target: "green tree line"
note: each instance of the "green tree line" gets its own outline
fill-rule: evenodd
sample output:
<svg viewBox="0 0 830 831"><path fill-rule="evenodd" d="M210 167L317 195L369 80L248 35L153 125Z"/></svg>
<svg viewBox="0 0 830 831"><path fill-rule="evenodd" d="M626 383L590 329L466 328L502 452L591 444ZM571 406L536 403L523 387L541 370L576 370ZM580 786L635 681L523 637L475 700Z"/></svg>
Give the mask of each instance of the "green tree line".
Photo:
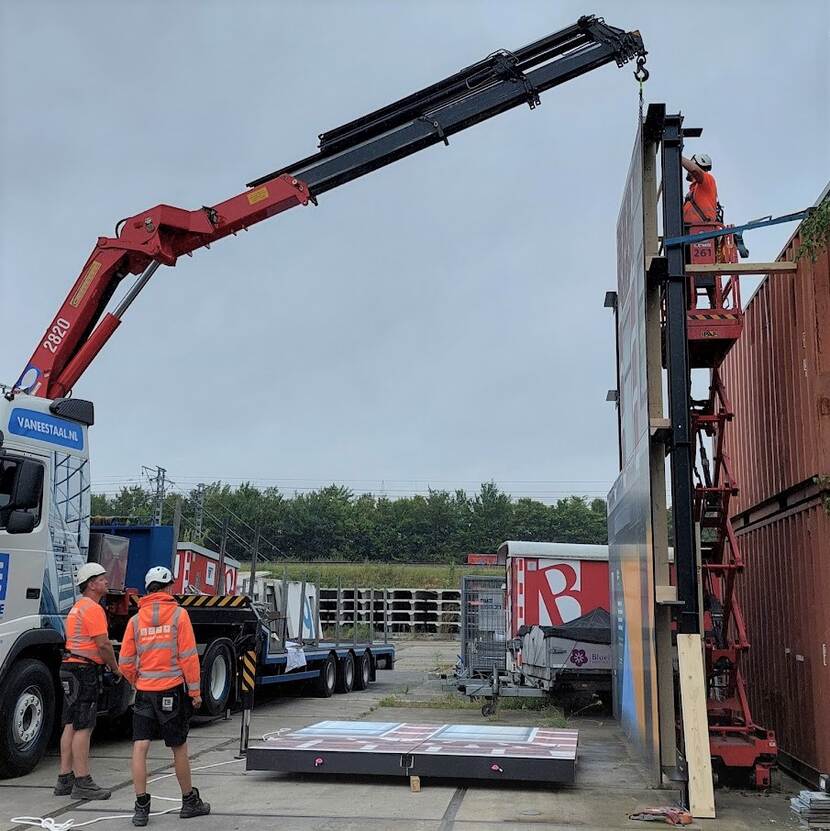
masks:
<svg viewBox="0 0 830 831"><path fill-rule="evenodd" d="M274 488L261 489L249 483L234 487L220 481L207 485L201 497L195 489L185 496L167 495L163 508L163 524L172 524L178 499L181 511L180 538L217 548L225 520L229 524L227 553L243 561L249 559L256 528L261 533L260 556L272 560L330 560L396 562L462 562L467 552L494 552L500 543L508 539L595 544L607 543L606 501L570 496L550 505L528 498L513 499L494 484L485 482L474 496L462 491L429 490L428 494L394 499L370 494L356 495L346 487L335 485L289 497ZM117 495L92 494L93 525L113 520L130 523L149 522L153 514L153 493L139 486L123 487ZM201 535L197 532L200 502L203 506Z"/></svg>

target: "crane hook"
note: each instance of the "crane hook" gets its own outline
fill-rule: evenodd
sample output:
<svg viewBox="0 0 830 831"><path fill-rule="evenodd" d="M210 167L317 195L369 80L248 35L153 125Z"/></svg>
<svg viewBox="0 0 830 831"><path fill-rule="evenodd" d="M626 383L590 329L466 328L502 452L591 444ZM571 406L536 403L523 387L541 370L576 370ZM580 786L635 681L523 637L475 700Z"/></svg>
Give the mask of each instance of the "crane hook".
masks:
<svg viewBox="0 0 830 831"><path fill-rule="evenodd" d="M651 75L645 66L646 60L646 55L641 55L637 57L636 64L637 67L633 74L636 80L641 84L648 80Z"/></svg>

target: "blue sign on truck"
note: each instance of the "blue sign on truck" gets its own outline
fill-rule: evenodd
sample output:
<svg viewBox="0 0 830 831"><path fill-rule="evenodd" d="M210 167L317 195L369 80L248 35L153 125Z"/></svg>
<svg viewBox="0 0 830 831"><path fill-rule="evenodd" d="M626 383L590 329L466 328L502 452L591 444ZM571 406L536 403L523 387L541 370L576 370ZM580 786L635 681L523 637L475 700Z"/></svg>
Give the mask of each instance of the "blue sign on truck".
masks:
<svg viewBox="0 0 830 831"><path fill-rule="evenodd" d="M84 435L82 427L78 424L49 414L23 408L16 407L11 412L8 428L10 433L51 443L77 450L82 451L84 447Z"/></svg>

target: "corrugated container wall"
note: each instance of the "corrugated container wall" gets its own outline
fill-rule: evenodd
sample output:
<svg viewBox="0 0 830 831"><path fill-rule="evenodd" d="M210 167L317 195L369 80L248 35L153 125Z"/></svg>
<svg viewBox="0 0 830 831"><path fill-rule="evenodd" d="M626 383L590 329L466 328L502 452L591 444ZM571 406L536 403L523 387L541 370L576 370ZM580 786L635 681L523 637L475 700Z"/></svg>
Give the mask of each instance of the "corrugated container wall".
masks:
<svg viewBox="0 0 830 831"><path fill-rule="evenodd" d="M830 474L830 272L827 249L822 250L814 264L809 257L799 258L797 272L772 275L762 284L746 308L744 332L723 363L722 376L736 414L729 447L740 489L734 513L742 512L818 474ZM793 261L798 249L798 234L794 235L778 259Z"/></svg>
<svg viewBox="0 0 830 831"><path fill-rule="evenodd" d="M753 717L756 722L774 730L780 750L801 764L794 765L798 770L805 766L816 772L830 773L830 517L821 501L813 500L812 506L793 509L756 524L745 532L739 532L739 539L747 564L739 592L751 644L746 675Z"/></svg>
<svg viewBox="0 0 830 831"><path fill-rule="evenodd" d="M796 232L778 259L797 262L797 271L768 276L746 307L744 334L723 362L722 377L736 415L726 442L740 492L733 506L733 517L746 567L739 589L751 645L747 659L748 692L755 722L775 730L784 761L803 771L830 773L830 526L827 484L816 486L815 478L830 475L830 270L827 250L820 252L815 263L806 257L796 260L800 238Z"/></svg>

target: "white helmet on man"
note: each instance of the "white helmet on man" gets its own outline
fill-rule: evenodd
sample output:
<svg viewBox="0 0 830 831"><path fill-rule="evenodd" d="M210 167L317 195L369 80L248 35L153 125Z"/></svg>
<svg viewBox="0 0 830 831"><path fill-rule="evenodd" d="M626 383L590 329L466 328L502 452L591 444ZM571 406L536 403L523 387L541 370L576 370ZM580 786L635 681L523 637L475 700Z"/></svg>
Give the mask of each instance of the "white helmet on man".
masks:
<svg viewBox="0 0 830 831"><path fill-rule="evenodd" d="M158 583L165 586L174 582L174 578L172 572L167 568L163 566L155 566L148 570L145 576L145 588L149 588L152 583Z"/></svg>
<svg viewBox="0 0 830 831"><path fill-rule="evenodd" d="M106 569L100 564L95 562L91 562L85 564L79 568L76 578L76 586L80 587L93 578L106 574Z"/></svg>
<svg viewBox="0 0 830 831"><path fill-rule="evenodd" d="M707 154L702 153L700 154L694 154L690 159L702 169L702 170L707 171L711 170L712 166L712 158Z"/></svg>

